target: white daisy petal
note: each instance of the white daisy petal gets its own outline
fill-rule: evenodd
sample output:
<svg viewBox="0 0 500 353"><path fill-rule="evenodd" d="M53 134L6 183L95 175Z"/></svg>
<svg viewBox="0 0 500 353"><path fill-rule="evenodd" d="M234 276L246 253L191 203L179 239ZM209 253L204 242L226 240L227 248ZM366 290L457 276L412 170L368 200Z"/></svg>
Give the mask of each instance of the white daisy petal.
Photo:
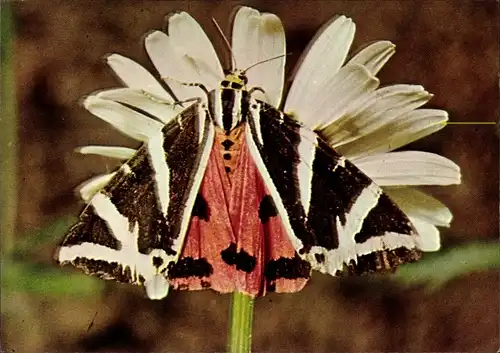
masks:
<svg viewBox="0 0 500 353"><path fill-rule="evenodd" d="M121 132L139 141L147 141L150 136L155 136L163 127L165 125L145 116L119 103L94 96L88 96L83 103L84 107L94 115L109 123L115 128Z"/></svg>
<svg viewBox="0 0 500 353"><path fill-rule="evenodd" d="M354 102L367 96L377 88L379 84L379 80L375 77L362 65L355 64L342 67L330 82L325 83L322 91L308 101L309 107L306 115L297 115L296 119L302 122L313 130L318 129L325 125L330 124L345 114L345 112L351 110L350 106Z"/></svg>
<svg viewBox="0 0 500 353"><path fill-rule="evenodd" d="M145 46L151 60L163 79L169 86L179 100L185 100L195 97L204 96L204 92L198 87L184 85L183 83L196 83L203 84L209 90L215 89L222 78L223 78L222 69L215 80L212 76L214 74L209 72L205 62L194 59L187 54L184 47L175 47L175 42L171 36L159 31L154 31L147 36L145 40ZM209 42L210 46L206 49L210 52L214 50L212 46ZM191 20L194 20L188 15Z"/></svg>
<svg viewBox="0 0 500 353"><path fill-rule="evenodd" d="M150 114L166 124L173 118L177 116L184 108L181 106L170 101L165 101L160 98L142 91L128 88L120 88L118 89L112 89L99 92L96 96L105 99L107 99L123 103L136 107Z"/></svg>
<svg viewBox="0 0 500 353"><path fill-rule="evenodd" d="M247 75L249 88L256 87L262 88L265 92L256 91L253 95L254 98L264 101L276 107L279 106L281 100L284 82L284 73L286 48L284 28L279 18L273 14L267 13L261 13L254 9L247 7L241 7L236 14L234 21L232 39L232 49L234 54L237 67L232 69L237 69L244 70L260 62L282 55L283 56L255 66L248 70Z"/></svg>
<svg viewBox="0 0 500 353"><path fill-rule="evenodd" d="M448 159L439 155L431 153L416 151L404 151L400 152L395 152L379 154L351 160L358 168L371 178L374 182L380 186L409 185L444 185L459 184L461 178L460 169L455 163Z"/></svg>
<svg viewBox="0 0 500 353"><path fill-rule="evenodd" d="M118 146L108 146L92 145L77 148L75 151L82 154L93 154L123 160L127 160L133 157L137 150L129 148Z"/></svg>
<svg viewBox="0 0 500 353"><path fill-rule="evenodd" d="M178 52L182 54L181 58L186 66L199 76L200 80L194 82L200 82L211 88L218 87L220 82L224 76L221 64L213 46L206 34L197 21L192 18L189 14L182 12L171 16L168 20L168 33L173 46L178 49Z"/></svg>
<svg viewBox="0 0 500 353"><path fill-rule="evenodd" d="M423 192L411 187L385 187L384 190L395 203L410 217L417 218L421 220L437 226L449 227L452 219L452 215L449 209L437 199Z"/></svg>
<svg viewBox="0 0 500 353"><path fill-rule="evenodd" d="M202 96L204 92L197 87L192 87L180 84L198 81L201 83L201 77L193 70L192 65L187 65L182 59L182 53L178 52L178 48L174 47L169 36L162 32L158 31L154 31L145 38L145 47L152 62L162 78L170 87L178 100L185 100L194 97Z"/></svg>
<svg viewBox="0 0 500 353"><path fill-rule="evenodd" d="M363 49L355 55L352 59L348 61L347 65L354 64L360 64L364 66L375 76L395 52L395 45L388 41L378 41Z"/></svg>
<svg viewBox="0 0 500 353"><path fill-rule="evenodd" d="M159 97L167 101L171 101L172 99L168 93L153 76L142 66L130 59L118 54L111 54L106 59L108 64L125 85L131 88L143 90Z"/></svg>
<svg viewBox="0 0 500 353"><path fill-rule="evenodd" d="M145 38L145 46L149 56L162 77L168 84L179 100L185 100L195 97L205 97L204 92L198 87L185 86L181 83L196 83L203 84L209 91L217 88L224 76L220 62L211 43L200 25L187 13L182 12L171 16L168 20L168 29L169 35L159 31L152 32Z"/></svg>
<svg viewBox="0 0 500 353"><path fill-rule="evenodd" d="M353 39L355 31L355 26L351 19L344 16L340 16L326 25L311 42L310 46L301 59L287 98L285 105L285 112L293 112L302 119L308 121L313 119L308 116L308 110L311 106L309 102L314 100L317 95L321 93L326 83L330 82L338 71L344 62Z"/></svg>
<svg viewBox="0 0 500 353"><path fill-rule="evenodd" d="M109 183L109 182L114 176L117 173L115 172L107 174L99 175L88 180L79 185L76 189L80 196L84 201L88 203L95 194Z"/></svg>
<svg viewBox="0 0 500 353"><path fill-rule="evenodd" d="M381 88L369 94L367 99L359 100L351 104L343 116L320 131L330 145L337 146L353 141L375 131L399 117L419 107L427 102L432 98L432 94L425 91L423 87L415 85L408 85L401 84Z"/></svg>
<svg viewBox="0 0 500 353"><path fill-rule="evenodd" d="M389 152L417 140L429 135L441 129L445 126L448 119L447 111L434 109L417 109L388 122L377 130L362 137L352 142L338 146L333 146L338 152L349 158L358 158L379 153Z"/></svg>
<svg viewBox="0 0 500 353"><path fill-rule="evenodd" d="M414 226L419 236L417 239L417 245L420 250L428 252L440 250L441 245L439 231L435 226L427 222L417 218L410 217L410 220Z"/></svg>

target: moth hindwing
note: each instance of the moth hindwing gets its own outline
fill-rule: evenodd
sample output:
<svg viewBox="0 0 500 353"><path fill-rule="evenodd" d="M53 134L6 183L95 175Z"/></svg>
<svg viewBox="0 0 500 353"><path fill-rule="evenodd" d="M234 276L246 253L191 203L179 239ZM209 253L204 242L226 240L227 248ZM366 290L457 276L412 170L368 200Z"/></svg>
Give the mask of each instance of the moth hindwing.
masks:
<svg viewBox="0 0 500 353"><path fill-rule="evenodd" d="M221 292L239 291L254 296L264 295L267 291L296 292L305 285L313 269L333 275L392 270L400 264L419 259L418 235L408 218L373 181L321 139L318 135L282 112L264 102L256 100L246 88L246 78L243 72L233 72L226 77L219 88L208 94L207 107L200 103L193 104L163 127L160 133L151 137L137 152L93 198L63 242L59 252L59 262L69 262L87 272L104 278L145 285L149 298L159 299L167 295L169 287L193 290L208 288Z"/></svg>

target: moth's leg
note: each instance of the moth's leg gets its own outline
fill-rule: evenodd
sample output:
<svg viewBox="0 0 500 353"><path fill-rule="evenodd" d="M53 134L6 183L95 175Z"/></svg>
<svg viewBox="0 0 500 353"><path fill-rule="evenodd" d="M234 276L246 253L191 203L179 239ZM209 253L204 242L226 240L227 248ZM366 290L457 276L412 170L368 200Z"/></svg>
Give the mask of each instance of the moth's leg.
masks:
<svg viewBox="0 0 500 353"><path fill-rule="evenodd" d="M139 89L140 93L141 93L147 97L151 100L161 104L170 105L174 105L177 103L174 101L170 101L166 100L163 98L149 92L142 89Z"/></svg>
<svg viewBox="0 0 500 353"><path fill-rule="evenodd" d="M201 103L201 98L199 97L193 97L180 101L176 101L172 103L175 105L181 105L185 103L193 102L195 101Z"/></svg>
<svg viewBox="0 0 500 353"><path fill-rule="evenodd" d="M201 103L201 98L199 97L194 97L183 100L176 100L172 102L167 101L152 94L143 90L141 90L142 93L150 99L158 103L163 104L175 106L182 105L185 103L193 102L197 102Z"/></svg>
<svg viewBox="0 0 500 353"><path fill-rule="evenodd" d="M199 87L208 97L209 93L209 92L207 88L201 83L188 83L178 82L181 84L186 86L195 87Z"/></svg>
<svg viewBox="0 0 500 353"><path fill-rule="evenodd" d="M194 82L189 82L191 83L179 81L170 77L162 77L162 80L166 81L169 80L173 81L179 84L186 86L195 87L199 87L208 97L209 93L209 92L207 88L202 83Z"/></svg>

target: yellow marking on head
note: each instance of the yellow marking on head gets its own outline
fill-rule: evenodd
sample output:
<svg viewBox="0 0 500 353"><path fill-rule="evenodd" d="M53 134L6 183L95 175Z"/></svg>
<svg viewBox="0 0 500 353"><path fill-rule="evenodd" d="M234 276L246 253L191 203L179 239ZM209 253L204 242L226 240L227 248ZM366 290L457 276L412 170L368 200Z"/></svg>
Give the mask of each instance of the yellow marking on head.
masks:
<svg viewBox="0 0 500 353"><path fill-rule="evenodd" d="M237 90L246 90L247 79L245 74L239 71L234 71L236 72L231 72L225 76L224 80L222 81L221 82L221 88L227 88Z"/></svg>

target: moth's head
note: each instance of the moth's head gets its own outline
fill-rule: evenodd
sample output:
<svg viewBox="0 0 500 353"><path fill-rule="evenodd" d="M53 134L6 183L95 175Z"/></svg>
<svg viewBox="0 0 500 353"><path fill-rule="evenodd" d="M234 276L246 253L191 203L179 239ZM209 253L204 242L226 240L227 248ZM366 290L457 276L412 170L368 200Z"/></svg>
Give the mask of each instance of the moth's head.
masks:
<svg viewBox="0 0 500 353"><path fill-rule="evenodd" d="M234 71L229 71L225 70L225 76L224 80L221 81L221 88L224 89L242 90L246 90L246 84L248 83L248 79L245 72L243 71L238 70Z"/></svg>

